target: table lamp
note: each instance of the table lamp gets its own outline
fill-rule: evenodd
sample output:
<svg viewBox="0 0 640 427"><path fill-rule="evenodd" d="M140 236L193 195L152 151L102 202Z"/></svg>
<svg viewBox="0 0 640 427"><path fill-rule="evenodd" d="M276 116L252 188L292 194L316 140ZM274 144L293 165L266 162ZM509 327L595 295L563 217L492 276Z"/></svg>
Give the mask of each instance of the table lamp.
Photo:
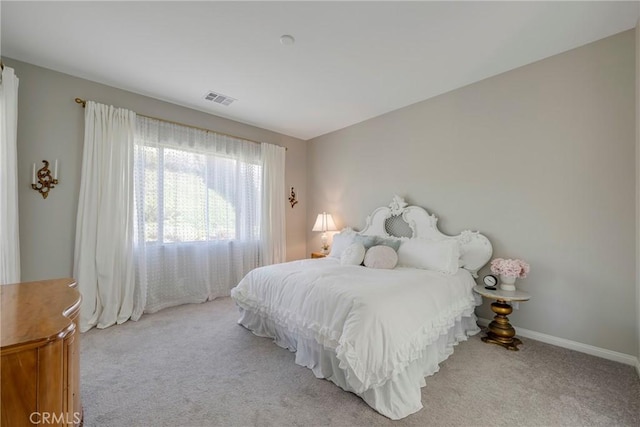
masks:
<svg viewBox="0 0 640 427"><path fill-rule="evenodd" d="M327 242L327 231L337 231L334 221L331 215L325 212L322 213L318 215L316 221L311 231L322 231L322 237L321 235L322 243L322 253L326 255L329 251L329 246Z"/></svg>

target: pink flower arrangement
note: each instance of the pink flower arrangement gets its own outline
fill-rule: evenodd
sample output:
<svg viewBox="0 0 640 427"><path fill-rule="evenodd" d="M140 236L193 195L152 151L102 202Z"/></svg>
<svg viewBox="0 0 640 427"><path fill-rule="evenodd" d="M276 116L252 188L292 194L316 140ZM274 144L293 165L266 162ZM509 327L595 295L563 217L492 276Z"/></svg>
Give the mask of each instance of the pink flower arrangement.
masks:
<svg viewBox="0 0 640 427"><path fill-rule="evenodd" d="M529 272L530 268L529 264L522 260L518 259L507 259L497 258L491 261L491 271L495 274L503 275L509 277L521 278L525 278Z"/></svg>

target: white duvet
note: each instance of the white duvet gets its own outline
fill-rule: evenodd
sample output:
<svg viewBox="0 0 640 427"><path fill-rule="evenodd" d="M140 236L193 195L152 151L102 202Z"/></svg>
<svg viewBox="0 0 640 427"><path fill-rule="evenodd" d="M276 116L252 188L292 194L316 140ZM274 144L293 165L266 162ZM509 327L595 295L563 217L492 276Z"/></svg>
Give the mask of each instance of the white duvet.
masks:
<svg viewBox="0 0 640 427"><path fill-rule="evenodd" d="M253 311L270 319L293 334L315 339L319 343L335 352L349 384L356 393L381 385L421 356L426 347L434 342L464 316L472 316L476 303L472 290L475 283L469 272L461 268L456 274L447 276L433 271L405 268L398 268L391 270L372 269L361 266L342 266L337 259L326 258L297 261L258 268L247 274L231 292L231 296L241 308Z"/></svg>

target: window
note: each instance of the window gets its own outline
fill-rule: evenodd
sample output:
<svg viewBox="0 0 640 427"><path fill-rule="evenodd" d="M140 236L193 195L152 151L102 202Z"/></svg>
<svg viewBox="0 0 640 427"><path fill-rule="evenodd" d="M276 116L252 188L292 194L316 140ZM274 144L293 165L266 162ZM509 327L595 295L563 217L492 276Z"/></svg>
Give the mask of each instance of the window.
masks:
<svg viewBox="0 0 640 427"><path fill-rule="evenodd" d="M149 144L137 139L135 151L136 161L135 166L141 173L137 173L143 187L144 237L146 242L170 243L236 240L258 240L260 236L260 209L262 166L256 162L248 162L225 156Z"/></svg>
<svg viewBox="0 0 640 427"><path fill-rule="evenodd" d="M132 159L134 176L134 254L136 265L138 305L149 313L174 305L207 301L226 294L252 269L268 263L281 262L285 257L284 210L284 149L270 144L261 144L137 115Z"/></svg>

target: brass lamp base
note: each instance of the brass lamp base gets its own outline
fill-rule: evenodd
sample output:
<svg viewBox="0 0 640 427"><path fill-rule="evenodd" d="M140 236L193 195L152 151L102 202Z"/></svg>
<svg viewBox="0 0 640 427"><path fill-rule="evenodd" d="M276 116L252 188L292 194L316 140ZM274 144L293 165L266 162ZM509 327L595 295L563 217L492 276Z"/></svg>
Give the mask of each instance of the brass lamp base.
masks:
<svg viewBox="0 0 640 427"><path fill-rule="evenodd" d="M491 304L491 309L496 315L493 321L488 325L489 330L486 336L481 338L483 342L496 344L513 351L518 351L517 346L522 344L521 340L515 337L515 330L509 322L507 315L511 314L513 310L511 306L503 301L499 300Z"/></svg>

